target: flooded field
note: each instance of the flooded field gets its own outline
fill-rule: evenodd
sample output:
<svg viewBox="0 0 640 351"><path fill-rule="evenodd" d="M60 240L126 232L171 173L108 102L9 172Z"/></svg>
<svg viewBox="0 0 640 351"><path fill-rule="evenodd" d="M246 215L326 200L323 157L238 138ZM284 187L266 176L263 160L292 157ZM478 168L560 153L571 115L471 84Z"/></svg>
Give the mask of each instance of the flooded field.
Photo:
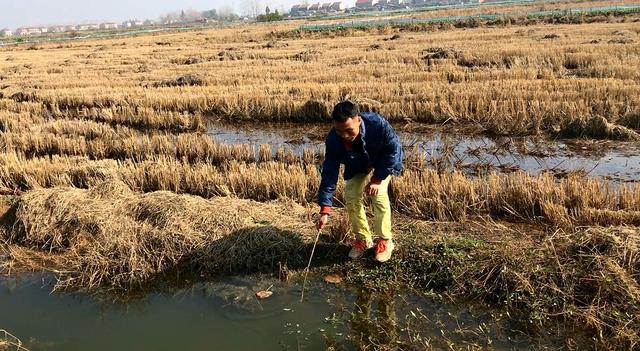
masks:
<svg viewBox="0 0 640 351"><path fill-rule="evenodd" d="M405 153L414 147L425 155L425 163L432 168L449 170L457 169L473 175L492 170L508 173L521 170L534 175L549 171L561 178L575 172L616 182L634 182L640 180L640 142L619 142L591 140L553 140L543 137L489 137L444 131L440 129L423 127L419 129L401 126L396 127L405 147ZM304 149L323 150L325 137L331 125L267 124L261 125L249 124L245 125L218 124L208 127L208 134L220 141L228 143L258 145L269 144L274 152L279 147L283 146L300 155Z"/></svg>
<svg viewBox="0 0 640 351"><path fill-rule="evenodd" d="M24 347L33 350L197 350L212 349L235 350L283 350L358 349L362 347L406 347L410 345L419 349L430 347L443 348L449 347L479 349L490 347L496 350L530 349L559 346L563 340L552 336L528 337L505 315L450 305L404 292L400 294L385 294L354 290L322 283L318 277L308 286L303 304L299 302L300 286L255 278L230 278L222 281L199 283L172 292L152 293L131 302L107 302L76 294L51 293L47 278L30 276L19 278L1 278L0 286L0 326L21 339ZM254 293L270 286L275 295L265 300L258 300Z"/></svg>

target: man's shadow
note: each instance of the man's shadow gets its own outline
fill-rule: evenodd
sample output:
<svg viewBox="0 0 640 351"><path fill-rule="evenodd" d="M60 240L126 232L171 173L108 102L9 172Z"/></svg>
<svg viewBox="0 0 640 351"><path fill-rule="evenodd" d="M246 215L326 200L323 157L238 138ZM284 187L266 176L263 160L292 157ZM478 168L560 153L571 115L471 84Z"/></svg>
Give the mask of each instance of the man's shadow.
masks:
<svg viewBox="0 0 640 351"><path fill-rule="evenodd" d="M270 225L239 229L217 240L213 241L192 254L189 260L194 269L208 275L271 273L276 273L284 265L290 269L296 270L305 268L307 264L313 248L313 238L304 240L300 233ZM347 262L349 246L328 241L321 237L316 246L311 264L312 268L329 266Z"/></svg>

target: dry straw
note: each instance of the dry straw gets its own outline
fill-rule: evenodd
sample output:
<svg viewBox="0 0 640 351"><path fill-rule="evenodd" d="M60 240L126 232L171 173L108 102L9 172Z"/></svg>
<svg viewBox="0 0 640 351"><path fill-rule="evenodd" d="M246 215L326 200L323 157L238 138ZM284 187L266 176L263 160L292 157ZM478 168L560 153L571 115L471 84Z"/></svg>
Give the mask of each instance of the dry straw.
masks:
<svg viewBox="0 0 640 351"><path fill-rule="evenodd" d="M203 131L205 120L254 121L322 121L335 102L345 95L379 102L370 106L394 121L474 125L492 134L522 134L553 133L581 120L604 116L608 123L636 129L640 91L637 48L638 32L630 17L609 17L610 23L586 23L567 25L532 24L431 32L397 33L397 29L387 28L385 32L371 31L314 38L278 38L278 34L291 28L289 23L267 28L250 26L245 33L237 33L234 29L216 30L204 36L163 34L137 38L126 46L117 41L89 41L77 46L44 45L46 55L40 50L2 49L10 59L0 62L4 88L0 100L1 110L62 119L73 118L127 126L142 130ZM173 46L159 47L157 42L171 41ZM59 71L51 72L51 65L61 66Z"/></svg>
<svg viewBox="0 0 640 351"><path fill-rule="evenodd" d="M391 205L399 212L415 218L443 221L459 220L483 214L515 221L540 222L559 226L592 225L640 225L640 187L634 184L613 185L598 179L577 175L558 180L549 174L534 176L519 172L504 175L494 173L478 178L473 178L456 171L439 172L434 170L408 170L401 176L394 178L391 188ZM254 164L232 161L216 165L209 163L193 163L163 157L140 162L128 160L121 162L110 160L91 161L84 158L53 157L24 159L20 154L1 154L0 159L0 188L9 193L42 187L71 186L86 188L108 179L119 179L134 189L145 192L164 190L201 196L205 198L230 195L260 201L288 198L302 204L313 203L317 194L320 175L316 167L299 164L288 164L274 161ZM337 200L341 202L344 183L340 181L336 192Z"/></svg>
<svg viewBox="0 0 640 351"><path fill-rule="evenodd" d="M137 194L121 181L106 181L86 190L62 187L34 190L21 196L9 214L5 216L4 242L57 255L57 264L45 269L62 272L57 287L78 287L95 288L105 286L124 288L140 286L178 268L209 273L241 273L272 269L280 262L299 263L306 242L312 235L304 218L306 211L292 202L269 203L265 204L244 200L225 198L205 199L163 191L146 194Z"/></svg>

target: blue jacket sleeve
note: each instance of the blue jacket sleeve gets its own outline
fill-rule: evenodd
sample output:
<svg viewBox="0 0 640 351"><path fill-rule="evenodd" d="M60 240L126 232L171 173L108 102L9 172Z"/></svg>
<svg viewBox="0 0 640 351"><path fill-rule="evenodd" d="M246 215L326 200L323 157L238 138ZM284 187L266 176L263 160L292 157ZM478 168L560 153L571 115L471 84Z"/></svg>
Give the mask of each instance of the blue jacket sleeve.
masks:
<svg viewBox="0 0 640 351"><path fill-rule="evenodd" d="M337 153L328 141L326 144L326 149L325 158L322 166L321 175L321 180L318 197L318 204L321 206L332 206L333 202L333 196L335 192L339 173L340 162Z"/></svg>
<svg viewBox="0 0 640 351"><path fill-rule="evenodd" d="M394 167L399 162L401 162L402 154L402 148L400 139L391 126L386 120L384 120L382 134L383 143L380 151L380 155L378 156L374 165L374 169L373 176L381 180L385 180L390 175L394 172Z"/></svg>

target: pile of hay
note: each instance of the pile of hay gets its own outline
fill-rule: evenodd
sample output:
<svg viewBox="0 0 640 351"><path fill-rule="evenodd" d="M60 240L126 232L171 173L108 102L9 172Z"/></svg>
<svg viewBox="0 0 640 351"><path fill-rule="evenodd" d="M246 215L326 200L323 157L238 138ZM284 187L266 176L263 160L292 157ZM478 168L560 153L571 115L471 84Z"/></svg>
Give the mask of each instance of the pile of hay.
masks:
<svg viewBox="0 0 640 351"><path fill-rule="evenodd" d="M576 237L564 238L567 243L563 250L559 252L559 264L564 275L556 285L571 295L564 302L575 309L567 311L579 315L586 324L598 331L599 338L613 340L616 345L623 345L631 350L640 347L640 231L636 226L623 229L619 228L597 229L591 227ZM566 288L561 283L568 285Z"/></svg>
<svg viewBox="0 0 640 351"><path fill-rule="evenodd" d="M628 141L640 140L640 134L629 128L608 122L606 118L599 116L595 116L589 119L579 119L575 120L560 131L562 136L571 138L580 137L588 137L598 139L606 139Z"/></svg>
<svg viewBox="0 0 640 351"><path fill-rule="evenodd" d="M153 83L153 87L167 87L190 86L201 86L206 84L205 80L199 76L194 74L185 74L187 75L180 76L174 79L168 79Z"/></svg>
<svg viewBox="0 0 640 351"><path fill-rule="evenodd" d="M79 287L90 288L102 286L128 288L148 282L173 269L192 269L212 274L226 272L241 273L276 268L278 263L302 261L304 242L314 234L312 224L307 220L304 208L292 202L261 203L231 198L217 198L206 200L199 197L162 191L144 194L134 193L124 182L109 180L87 190L72 188L37 189L22 195L3 219L3 227L0 236L9 246L29 249L36 254L46 253L57 257L56 265L46 268L60 273L59 287Z"/></svg>
<svg viewBox="0 0 640 351"><path fill-rule="evenodd" d="M464 56L462 51L458 50L454 48L442 47L431 47L422 51L423 60L436 60L453 59L457 59Z"/></svg>
<svg viewBox="0 0 640 351"><path fill-rule="evenodd" d="M640 130L640 110L639 110L634 113L629 114L623 118L620 122L620 124L631 129Z"/></svg>

